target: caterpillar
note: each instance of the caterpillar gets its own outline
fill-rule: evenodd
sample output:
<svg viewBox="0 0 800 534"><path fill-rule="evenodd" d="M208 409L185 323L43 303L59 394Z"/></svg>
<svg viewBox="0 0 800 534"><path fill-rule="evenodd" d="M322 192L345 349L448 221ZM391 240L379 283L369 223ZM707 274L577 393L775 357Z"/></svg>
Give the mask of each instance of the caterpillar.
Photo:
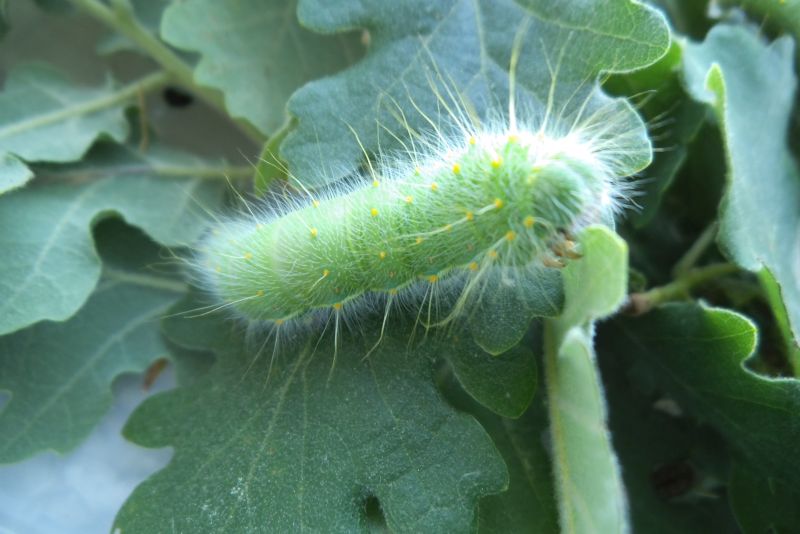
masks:
<svg viewBox="0 0 800 534"><path fill-rule="evenodd" d="M587 225L612 222L628 198L626 180L632 150L641 151L641 138L631 141L631 114L639 120L627 102L605 97L605 103L587 111L595 91L570 115L555 116L551 100L539 121L516 116L514 77L516 57L512 54L508 110L505 119L482 124L463 119L461 113L449 112L449 128L432 127L431 131L417 136L412 148L380 156L373 162L366 154L366 172L329 191L314 192L303 189L304 198L288 200L274 213L248 209L249 215L220 222L207 239L199 262L201 274L219 304L250 323L269 324L277 328L316 316L335 319L337 332L342 315L381 303L386 317L397 302L421 314L426 309L427 324L434 324L436 297L444 293L455 297L440 325L480 302L481 284L491 270L500 267L515 272L544 267L558 268L580 256L573 238Z"/></svg>

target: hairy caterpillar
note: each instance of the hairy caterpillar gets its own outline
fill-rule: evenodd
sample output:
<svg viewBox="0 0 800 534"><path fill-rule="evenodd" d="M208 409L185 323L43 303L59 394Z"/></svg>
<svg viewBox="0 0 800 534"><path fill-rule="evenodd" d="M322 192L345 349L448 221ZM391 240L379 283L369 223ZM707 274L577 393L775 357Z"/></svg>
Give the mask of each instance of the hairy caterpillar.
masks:
<svg viewBox="0 0 800 534"><path fill-rule="evenodd" d="M458 315L471 304L479 304L482 282L493 268L502 267L518 272L533 268L563 266L565 260L579 258L572 237L589 224L612 221L627 195L624 178L628 173L630 150L630 106L613 99L587 113L592 94L569 115L555 117L550 100L545 114L535 121L516 116L514 78L516 57L512 54L508 117L493 124L477 125L451 110L449 128L433 127L431 132L418 138L410 150L383 156L374 164L367 158L369 172L330 192L312 193L271 215L258 213L221 223L207 240L200 263L202 274L221 305L249 321L280 326L308 316L335 317L337 330L340 314L378 302L385 303L385 318L396 301L414 308L418 317L426 309L429 325L436 296L443 291L456 296L443 322Z"/></svg>

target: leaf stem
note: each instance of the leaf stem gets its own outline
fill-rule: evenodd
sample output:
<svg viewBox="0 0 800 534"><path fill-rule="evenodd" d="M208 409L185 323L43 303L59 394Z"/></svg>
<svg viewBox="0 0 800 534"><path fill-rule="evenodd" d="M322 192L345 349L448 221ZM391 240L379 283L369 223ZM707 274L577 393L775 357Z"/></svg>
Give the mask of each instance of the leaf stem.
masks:
<svg viewBox="0 0 800 534"><path fill-rule="evenodd" d="M178 280L162 277L137 273L133 273L122 270L104 266L103 271L103 275L106 280L121 283L133 284L144 287L159 289L181 294L188 292L188 285Z"/></svg>
<svg viewBox="0 0 800 534"><path fill-rule="evenodd" d="M716 237L719 225L716 220L704 230L684 255L675 265L672 273L675 278L679 277L683 275L696 265L698 261L703 254L713 242Z"/></svg>
<svg viewBox="0 0 800 534"><path fill-rule="evenodd" d="M222 94L213 89L201 86L194 81L193 68L184 61L159 39L154 36L136 20L135 16L127 3L113 0L111 8L98 0L69 0L74 4L89 14L134 42L147 54L165 70L180 84L190 89L204 101L227 115L227 111ZM255 127L243 121L234 121L245 134L260 145L264 142L265 137Z"/></svg>
<svg viewBox="0 0 800 534"><path fill-rule="evenodd" d="M26 120L14 123L0 130L0 138L15 135L21 132L51 124L77 116L92 113L118 105L135 98L143 92L148 92L164 85L170 81L171 75L163 71L151 74L131 83L108 95L73 106L68 107L52 112L32 117Z"/></svg>
<svg viewBox="0 0 800 534"><path fill-rule="evenodd" d="M653 288L645 292L630 294L626 308L626 312L637 315L645 313L654 307L666 302L684 299L688 297L692 289L709 281L737 272L739 267L731 263L716 263L709 265L689 270L682 274L674 281L666 285Z"/></svg>

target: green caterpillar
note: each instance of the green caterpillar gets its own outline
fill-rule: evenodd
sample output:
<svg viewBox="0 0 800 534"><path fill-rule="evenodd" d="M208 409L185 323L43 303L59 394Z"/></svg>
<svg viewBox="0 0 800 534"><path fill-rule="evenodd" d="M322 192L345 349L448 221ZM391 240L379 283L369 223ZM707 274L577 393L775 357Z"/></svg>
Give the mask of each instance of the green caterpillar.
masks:
<svg viewBox="0 0 800 534"><path fill-rule="evenodd" d="M368 296L382 295L389 304L400 297L420 308L448 280L459 295L453 314L462 309L486 273L494 267L563 266L563 260L578 257L570 236L588 224L612 220L625 193L613 161L603 150L608 131L577 128L565 135L516 128L513 118L505 131L462 131L457 140L437 140L422 151L427 157L392 158L373 170L369 179L345 191L316 198L272 218L240 219L221 224L208 239L203 257L204 274L221 303L248 320L278 324L316 312L335 313L337 320L341 311L375 301Z"/></svg>

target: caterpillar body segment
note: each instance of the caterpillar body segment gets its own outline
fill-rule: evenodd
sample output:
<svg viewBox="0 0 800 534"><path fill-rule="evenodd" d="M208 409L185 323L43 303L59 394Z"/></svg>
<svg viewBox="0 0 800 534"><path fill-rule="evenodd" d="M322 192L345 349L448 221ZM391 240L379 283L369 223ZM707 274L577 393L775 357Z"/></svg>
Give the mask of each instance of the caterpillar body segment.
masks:
<svg viewBox="0 0 800 534"><path fill-rule="evenodd" d="M457 285L465 297L492 266L559 265L576 255L568 236L588 224L612 219L618 204L614 170L587 141L576 135L552 136L543 132L509 131L501 133L468 132L462 138L436 146L425 158L389 159L360 184L338 194L309 199L307 204L268 220L240 220L224 224L207 240L203 261L205 276L220 300L248 320L282 322L319 310L339 310L348 303L362 301L367 294L403 295L452 279L465 280Z"/></svg>

